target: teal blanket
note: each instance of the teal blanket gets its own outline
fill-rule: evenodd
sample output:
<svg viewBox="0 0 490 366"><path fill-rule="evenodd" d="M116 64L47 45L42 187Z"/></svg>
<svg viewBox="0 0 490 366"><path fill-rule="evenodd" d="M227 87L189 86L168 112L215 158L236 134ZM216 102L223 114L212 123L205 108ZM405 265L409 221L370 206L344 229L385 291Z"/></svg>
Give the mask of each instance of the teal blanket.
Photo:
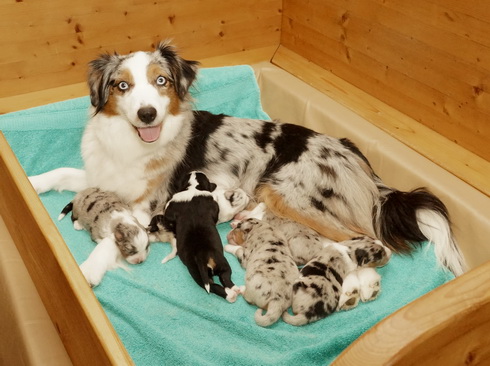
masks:
<svg viewBox="0 0 490 366"><path fill-rule="evenodd" d="M337 355L364 332L389 314L423 294L452 279L452 275L437 267L432 247L424 245L410 256L393 255L389 264L378 270L382 276L382 292L376 301L361 304L353 310L335 313L327 318L303 327L295 327L280 321L266 329L256 325L253 318L256 308L246 303L241 296L234 305L217 296L208 294L193 281L178 257L165 264L160 261L171 251L168 243L155 243L147 260L143 264L130 266L130 272L120 269L109 272L94 291L134 362L139 366L162 365L324 365L333 361ZM28 175L34 175L60 166L83 167L80 152L81 135L87 119L88 96L0 116L0 126ZM201 70L193 93L196 108L243 117L268 119L267 115L262 111L259 92L252 69L245 66ZM74 194L70 192L48 192L40 196L59 229L77 262L82 264L94 247L87 232L74 231L68 217L58 223L57 216ZM233 270L233 281L239 285L244 284L244 271L233 256L226 254ZM230 227L227 222L218 227L224 243Z"/></svg>

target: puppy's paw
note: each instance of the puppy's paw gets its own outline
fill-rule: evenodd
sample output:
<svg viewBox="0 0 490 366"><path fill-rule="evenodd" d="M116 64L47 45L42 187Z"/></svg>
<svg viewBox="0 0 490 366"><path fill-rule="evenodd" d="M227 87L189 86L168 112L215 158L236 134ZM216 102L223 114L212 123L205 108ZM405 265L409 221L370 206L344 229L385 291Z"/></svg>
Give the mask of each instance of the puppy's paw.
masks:
<svg viewBox="0 0 490 366"><path fill-rule="evenodd" d="M357 306L359 302L360 298L360 286L358 278L356 273L349 273L344 280L342 287L342 292L339 300L338 309L341 310L349 310Z"/></svg>
<svg viewBox="0 0 490 366"><path fill-rule="evenodd" d="M228 302L233 303L235 302L239 294L239 290L238 293L235 289L235 287L238 289L237 285L232 288L225 288L226 295L227 293L226 299Z"/></svg>
<svg viewBox="0 0 490 366"><path fill-rule="evenodd" d="M82 225L80 224L78 220L74 220L76 221L73 221L73 226L75 230L79 230L79 231L84 229Z"/></svg>
<svg viewBox="0 0 490 366"><path fill-rule="evenodd" d="M167 255L161 262L163 264L167 262L176 257L176 254L175 253L171 253Z"/></svg>
<svg viewBox="0 0 490 366"><path fill-rule="evenodd" d="M224 247L224 251L231 254L235 255L236 251L241 247L237 245L227 244Z"/></svg>
<svg viewBox="0 0 490 366"><path fill-rule="evenodd" d="M377 298L381 290L381 276L372 268L363 268L358 271L358 275L360 286L360 297L363 302L371 301Z"/></svg>

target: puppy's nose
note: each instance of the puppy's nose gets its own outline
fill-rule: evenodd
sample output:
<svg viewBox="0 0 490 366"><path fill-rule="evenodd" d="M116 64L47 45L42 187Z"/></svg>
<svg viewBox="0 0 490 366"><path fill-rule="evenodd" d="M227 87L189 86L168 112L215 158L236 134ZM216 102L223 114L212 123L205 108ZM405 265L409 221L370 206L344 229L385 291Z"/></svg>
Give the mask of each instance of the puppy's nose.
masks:
<svg viewBox="0 0 490 366"><path fill-rule="evenodd" d="M143 122L148 124L154 121L156 117L157 112L155 108L153 107L143 107L138 110L137 114L140 120Z"/></svg>

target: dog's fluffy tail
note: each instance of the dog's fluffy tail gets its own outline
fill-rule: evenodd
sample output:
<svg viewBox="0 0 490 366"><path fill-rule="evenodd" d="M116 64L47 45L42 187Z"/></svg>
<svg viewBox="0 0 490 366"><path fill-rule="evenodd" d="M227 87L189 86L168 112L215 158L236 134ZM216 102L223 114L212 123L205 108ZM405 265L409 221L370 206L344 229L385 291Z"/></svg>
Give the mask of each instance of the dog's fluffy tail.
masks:
<svg viewBox="0 0 490 366"><path fill-rule="evenodd" d="M287 323L291 325L297 326L301 326L307 324L309 321L307 317L303 313L299 313L294 315L292 315L287 311L285 311L282 315L282 319Z"/></svg>
<svg viewBox="0 0 490 366"><path fill-rule="evenodd" d="M403 192L392 189L380 184L381 199L374 216L374 224L379 238L396 252L407 253L411 250L411 244L427 241L431 242L435 247L436 256L440 264L448 268L457 276L463 273L465 269L464 259L458 248L451 229L451 225L447 209L441 200L424 188L419 188L409 192Z"/></svg>
<svg viewBox="0 0 490 366"><path fill-rule="evenodd" d="M258 308L256 312L254 317L255 321L259 326L266 327L276 322L281 316L284 311L284 305L282 300L274 299L269 302L267 308L267 310L264 314L262 309Z"/></svg>

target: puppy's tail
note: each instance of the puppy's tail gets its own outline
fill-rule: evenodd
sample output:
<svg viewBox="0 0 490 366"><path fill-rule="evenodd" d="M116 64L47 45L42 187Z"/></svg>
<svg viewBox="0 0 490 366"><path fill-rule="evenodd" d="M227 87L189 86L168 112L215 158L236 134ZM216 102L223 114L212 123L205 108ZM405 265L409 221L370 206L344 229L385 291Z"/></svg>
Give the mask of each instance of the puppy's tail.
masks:
<svg viewBox="0 0 490 366"><path fill-rule="evenodd" d="M206 265L204 265L198 261L197 262L196 260L199 273L202 282L202 286L209 294L210 292L210 284L209 267Z"/></svg>
<svg viewBox="0 0 490 366"><path fill-rule="evenodd" d="M69 202L62 210L58 218L59 221L63 219L67 214L73 210L73 202Z"/></svg>
<svg viewBox="0 0 490 366"><path fill-rule="evenodd" d="M260 307L255 313L254 319L259 326L266 327L276 322L281 316L284 311L284 305L282 300L278 299L273 299L268 304L266 313L263 313L263 311Z"/></svg>
<svg viewBox="0 0 490 366"><path fill-rule="evenodd" d="M424 188L419 188L409 192L403 192L392 189L379 183L381 201L374 214L374 224L379 238L396 252L407 253L411 250L411 244L429 241L435 246L435 252L438 262L450 270L457 276L462 274L465 269L464 258L459 250L451 229L451 225L447 209L441 200Z"/></svg>
<svg viewBox="0 0 490 366"><path fill-rule="evenodd" d="M287 323L296 326L301 326L306 324L310 322L309 321L307 317L303 313L299 313L294 315L292 315L287 311L285 311L282 315L282 319Z"/></svg>

